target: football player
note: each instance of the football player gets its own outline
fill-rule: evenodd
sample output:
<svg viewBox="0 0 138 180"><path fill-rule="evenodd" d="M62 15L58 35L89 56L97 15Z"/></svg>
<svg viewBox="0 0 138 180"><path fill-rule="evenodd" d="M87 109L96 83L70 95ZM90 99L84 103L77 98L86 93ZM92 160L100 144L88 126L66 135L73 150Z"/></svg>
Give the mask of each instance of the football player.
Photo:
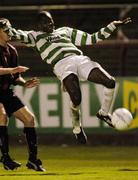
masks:
<svg viewBox="0 0 138 180"><path fill-rule="evenodd" d="M97 113L97 117L101 120L105 121L109 126L113 127L110 116L109 111L112 101L114 93L115 85L115 79L108 73L102 68L100 64L92 60L87 56L85 56L78 46L87 45L93 45L98 42L102 41L107 38L115 31L118 26L126 24L132 21L130 17L124 20L120 20L109 23L106 27L102 28L97 32L90 34L77 29L75 29L68 27L63 27L55 29L54 21L50 13L46 11L43 11L38 14L38 18L37 23L39 30L37 31L27 31L17 30L7 25L7 21L1 21L1 25L4 26L5 31L8 35L14 39L24 43L35 48L39 51L42 60L53 66L54 73L61 82L65 91L69 94L71 102L70 104L71 118L72 116L73 132L78 142L84 145L87 141L87 138L84 132L81 121L80 105L82 96L80 87L79 82L80 80L87 81L100 84L104 86L103 95L103 101L101 107Z"/></svg>
<svg viewBox="0 0 138 180"><path fill-rule="evenodd" d="M18 66L18 55L16 50L12 45L8 43L10 39L8 35L0 25L0 148L2 156L0 161L2 162L5 169L8 170L12 170L16 169L22 165L18 162L12 159L10 155L9 148L8 124L8 120L12 115L22 121L24 125L24 132L27 141L29 154L28 161L26 165L29 169L33 169L37 171L44 171L46 170L42 167L42 163L41 160L37 158L37 137L36 133L34 120L35 118L33 113L29 110L15 93L12 88L11 85L19 85L27 88L31 88L36 86L39 84L39 80L37 78L33 78L26 81L23 77L22 79L21 73L22 73L29 69L29 68L22 66ZM8 20L8 24L10 25L10 23Z"/></svg>

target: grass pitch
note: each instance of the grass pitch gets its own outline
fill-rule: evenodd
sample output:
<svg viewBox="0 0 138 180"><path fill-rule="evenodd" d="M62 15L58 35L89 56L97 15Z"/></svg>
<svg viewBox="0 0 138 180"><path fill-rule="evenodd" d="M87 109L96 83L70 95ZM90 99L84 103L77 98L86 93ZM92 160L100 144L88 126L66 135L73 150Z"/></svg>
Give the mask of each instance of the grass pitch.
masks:
<svg viewBox="0 0 138 180"><path fill-rule="evenodd" d="M138 147L103 147L97 146L99 147L85 146L62 146L39 146L39 155L43 162L43 164L47 170L46 172L37 172L32 170L28 170L25 166L27 157L27 150L25 146L18 147L11 147L11 153L14 158L22 163L22 167L16 170L12 171L7 171L3 169L2 164L0 166L0 180L98 180L96 179L103 180L138 180Z"/></svg>

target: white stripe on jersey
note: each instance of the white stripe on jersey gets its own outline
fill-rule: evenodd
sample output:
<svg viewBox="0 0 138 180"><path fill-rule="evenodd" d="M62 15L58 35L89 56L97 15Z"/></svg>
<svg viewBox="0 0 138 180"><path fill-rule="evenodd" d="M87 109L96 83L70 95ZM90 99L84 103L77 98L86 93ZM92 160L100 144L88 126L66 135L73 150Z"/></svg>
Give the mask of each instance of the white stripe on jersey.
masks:
<svg viewBox="0 0 138 180"><path fill-rule="evenodd" d="M91 35L87 33L86 45L91 45L92 44Z"/></svg>
<svg viewBox="0 0 138 180"><path fill-rule="evenodd" d="M40 40L36 42L38 43L36 43L39 50L40 50L41 47L47 42L46 39L42 38L44 39L38 39Z"/></svg>
<svg viewBox="0 0 138 180"><path fill-rule="evenodd" d="M110 34L104 31L104 28L101 29L101 34L105 36L105 38L107 38L111 35Z"/></svg>
<svg viewBox="0 0 138 180"><path fill-rule="evenodd" d="M69 47L65 47L63 48L62 48L58 51L49 59L47 61L48 64L51 64L54 59L61 53L65 51L71 51L75 49L73 47L67 48Z"/></svg>
<svg viewBox="0 0 138 180"><path fill-rule="evenodd" d="M80 46L81 45L81 41L83 33L82 31L78 30L77 31L77 32L75 40L75 45Z"/></svg>
<svg viewBox="0 0 138 180"><path fill-rule="evenodd" d="M49 53L53 50L58 47L63 47L67 46L65 47L72 46L72 43L52 43L49 47L44 50L42 54L41 52L41 56L43 60L44 59L47 57L48 53Z"/></svg>

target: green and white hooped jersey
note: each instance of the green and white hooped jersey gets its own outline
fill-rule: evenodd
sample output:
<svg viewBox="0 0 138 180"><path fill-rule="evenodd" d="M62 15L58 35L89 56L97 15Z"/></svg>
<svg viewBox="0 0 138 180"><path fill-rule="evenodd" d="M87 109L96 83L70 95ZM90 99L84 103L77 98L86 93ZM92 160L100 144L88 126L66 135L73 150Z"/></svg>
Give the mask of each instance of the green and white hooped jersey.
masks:
<svg viewBox="0 0 138 180"><path fill-rule="evenodd" d="M42 60L46 61L49 64L55 65L57 62L67 56L74 54L78 55L82 55L82 51L77 48L76 46L89 45L91 45L103 40L109 37L111 34L116 28L114 24L110 23L107 27L100 29L98 32L91 34L75 29L67 27L64 27L54 30L53 33L48 34L44 32L36 31L27 31L17 30L11 27L9 28L8 32L10 36L14 39L24 43L28 45L26 46L31 46L36 48L39 52L41 56Z"/></svg>

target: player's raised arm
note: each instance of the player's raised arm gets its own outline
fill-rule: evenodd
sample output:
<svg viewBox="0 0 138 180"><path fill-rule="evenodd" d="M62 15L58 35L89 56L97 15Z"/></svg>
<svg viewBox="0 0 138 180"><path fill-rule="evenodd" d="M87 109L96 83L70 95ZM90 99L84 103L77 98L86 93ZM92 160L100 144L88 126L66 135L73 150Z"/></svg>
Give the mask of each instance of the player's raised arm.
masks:
<svg viewBox="0 0 138 180"><path fill-rule="evenodd" d="M92 44L95 43L96 43L103 40L108 38L116 28L122 25L128 24L128 23L132 22L131 18L127 18L123 20L120 20L114 21L107 25L106 27L101 29L97 32L92 34Z"/></svg>
<svg viewBox="0 0 138 180"><path fill-rule="evenodd" d="M131 18L127 18L123 20L114 21L107 25L106 27L102 28L98 31L92 34L87 33L76 29L73 29L69 28L68 31L69 35L71 38L73 43L78 46L85 45L91 45L104 40L108 38L112 33L115 29L121 25L124 25L130 23L132 21Z"/></svg>
<svg viewBox="0 0 138 180"><path fill-rule="evenodd" d="M11 26L11 25L8 19L2 18L0 18L0 27L4 29L4 30L11 38L19 41L29 45L30 46L35 46L35 34L34 36L35 32L33 31L29 31L17 30Z"/></svg>
<svg viewBox="0 0 138 180"><path fill-rule="evenodd" d="M10 27L8 31L7 32L9 36L11 36L12 39L17 40L30 46L35 46L35 39L33 35L33 31L29 31L17 30L14 28Z"/></svg>

